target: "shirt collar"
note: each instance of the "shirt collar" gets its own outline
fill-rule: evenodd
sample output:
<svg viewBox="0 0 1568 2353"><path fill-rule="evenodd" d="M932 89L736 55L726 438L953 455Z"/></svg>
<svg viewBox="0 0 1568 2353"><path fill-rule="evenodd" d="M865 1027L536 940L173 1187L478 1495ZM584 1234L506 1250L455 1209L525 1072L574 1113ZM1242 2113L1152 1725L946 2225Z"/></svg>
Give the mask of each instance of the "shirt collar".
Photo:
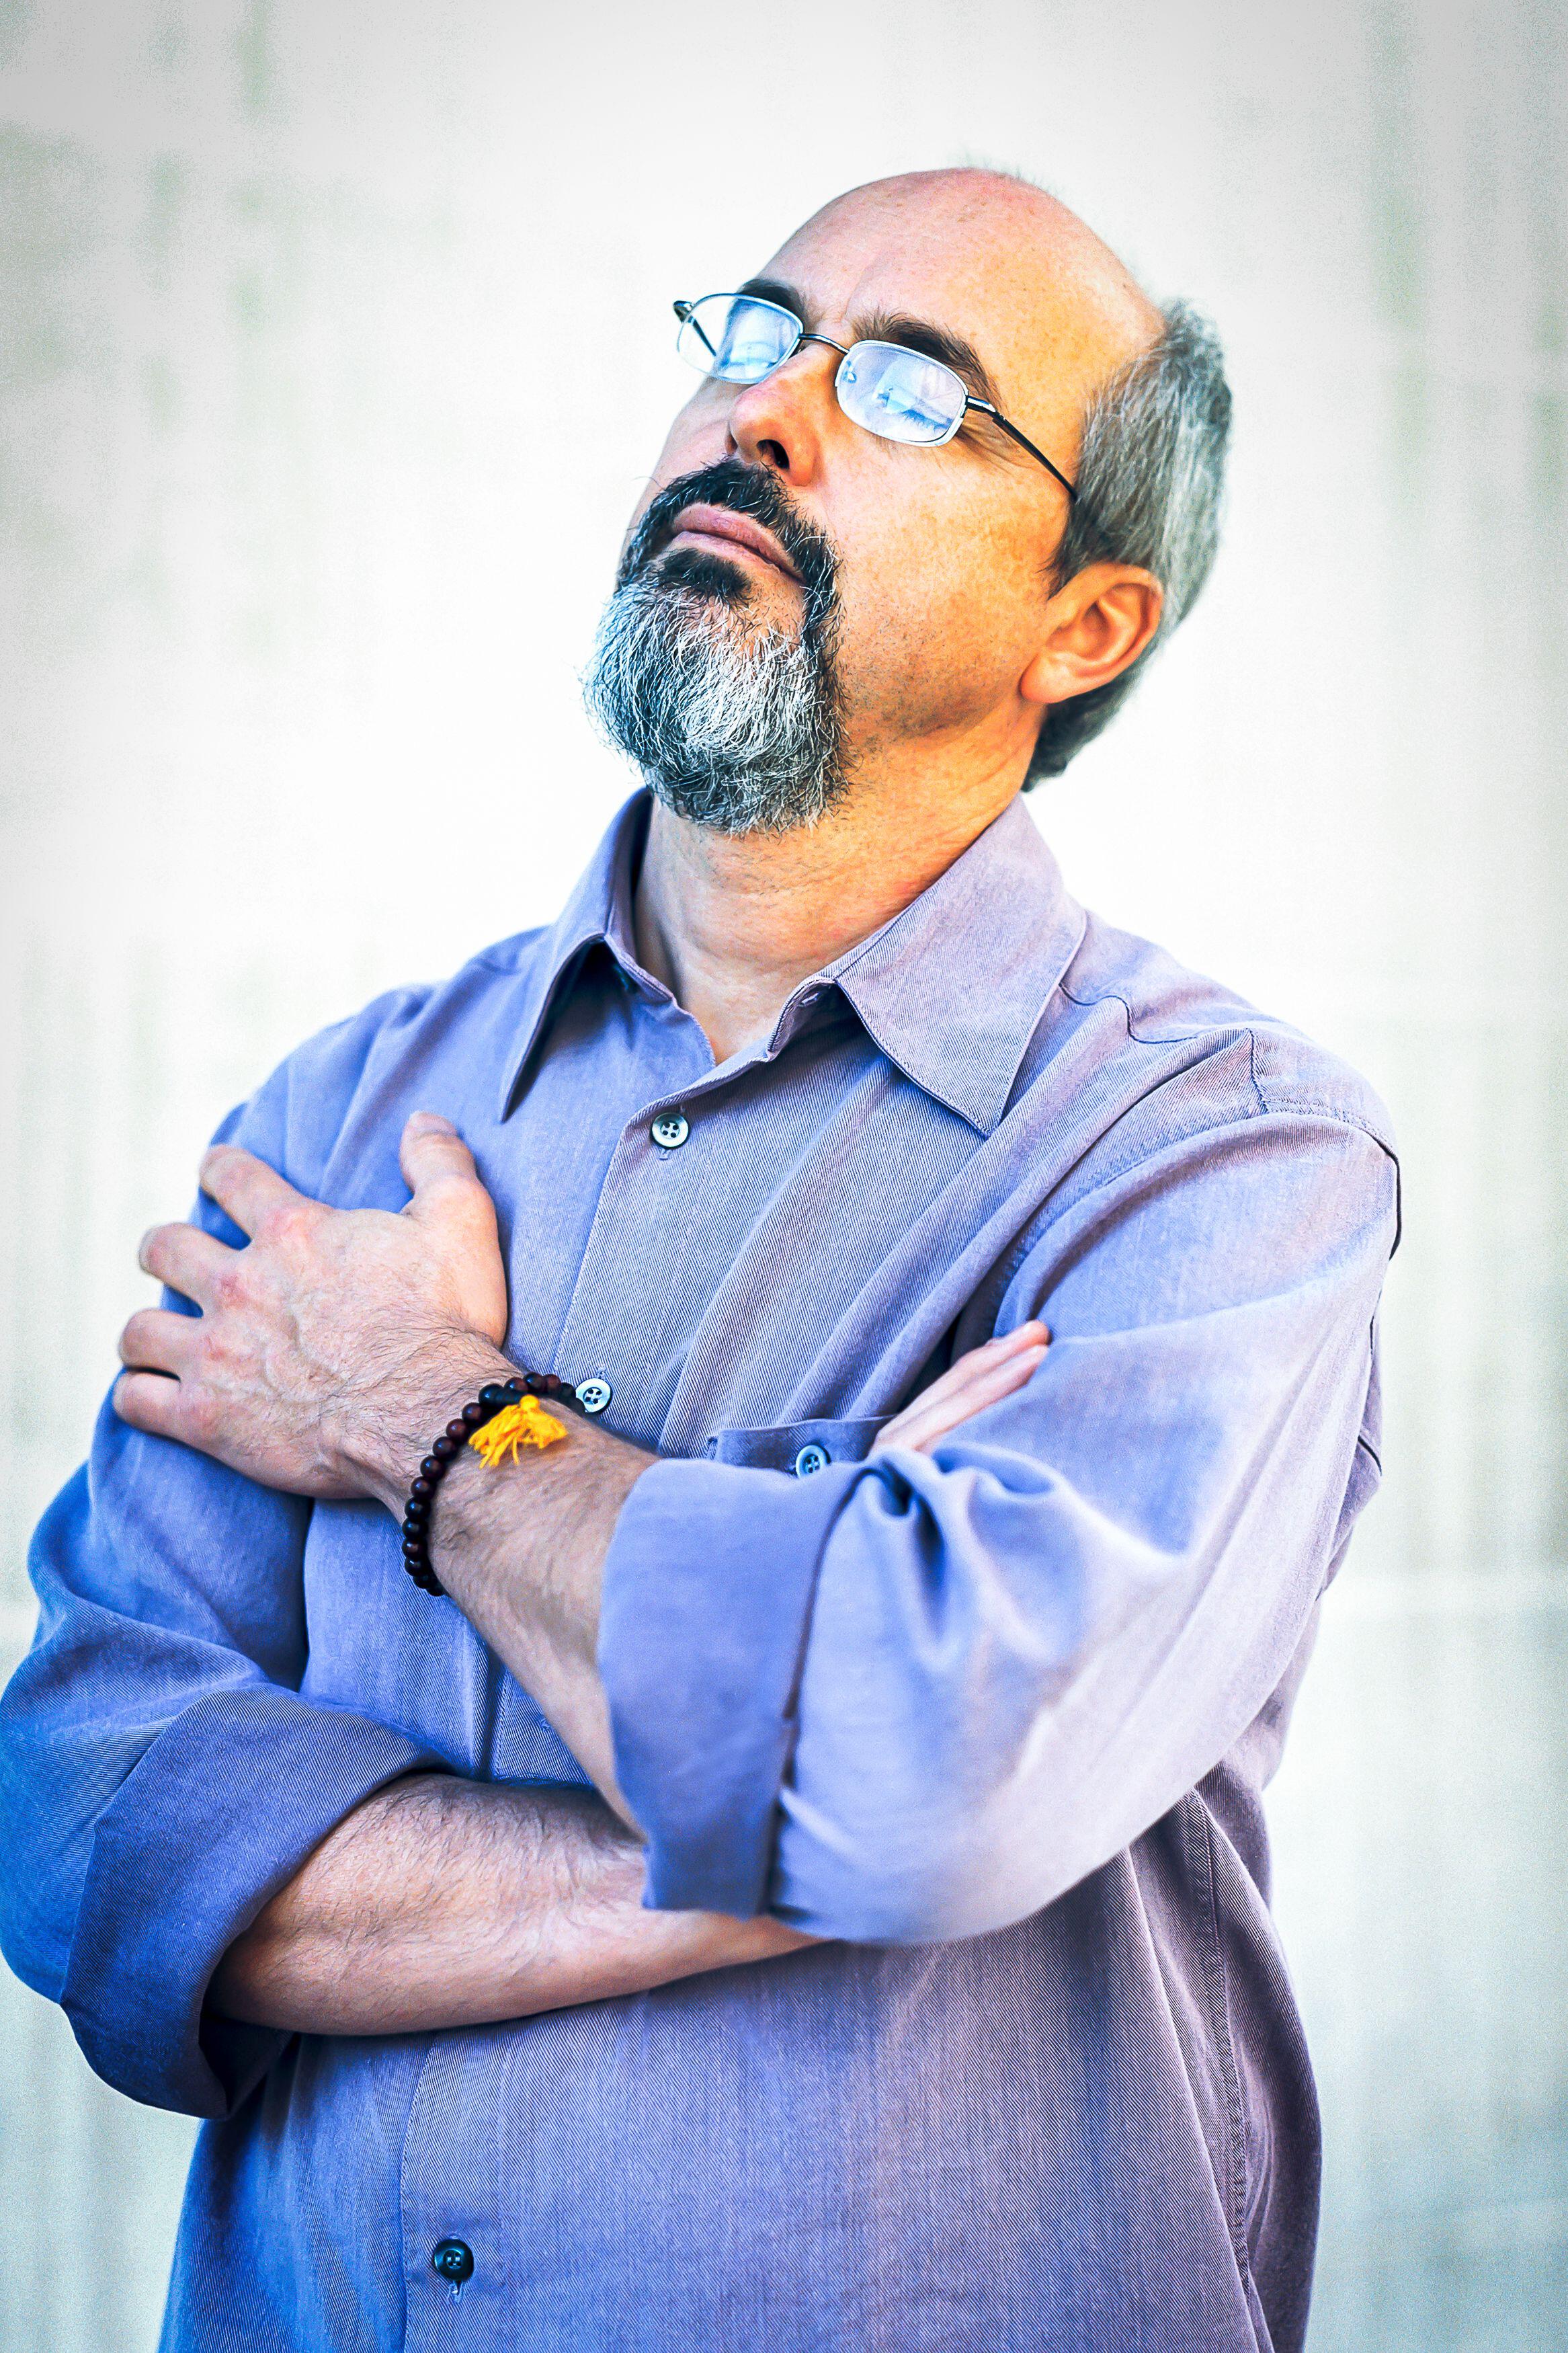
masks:
<svg viewBox="0 0 1568 2353"><path fill-rule="evenodd" d="M828 970L882 1052L924 1091L988 1135L1002 1118L1030 1038L1083 936L1086 913L1067 892L1056 860L1017 797L960 857L901 913Z"/></svg>
<svg viewBox="0 0 1568 2353"><path fill-rule="evenodd" d="M802 985L790 1005L835 983L879 1049L912 1082L987 1135L1002 1118L1029 1039L1083 935L1085 913L1065 889L1057 863L1018 797L933 882L891 922ZM646 829L648 796L640 790L620 809L551 931L528 986L500 1107L503 1120L514 1104L531 1056L563 985L586 948L603 941L625 970L645 979L633 950L632 877Z"/></svg>
<svg viewBox="0 0 1568 2353"><path fill-rule="evenodd" d="M603 941L625 970L641 975L633 946L632 879L646 831L649 796L640 788L619 809L548 934L530 976L521 1006L514 1053L508 1066L500 1101L500 1117L504 1121L515 1104L531 1057L566 980L588 948Z"/></svg>

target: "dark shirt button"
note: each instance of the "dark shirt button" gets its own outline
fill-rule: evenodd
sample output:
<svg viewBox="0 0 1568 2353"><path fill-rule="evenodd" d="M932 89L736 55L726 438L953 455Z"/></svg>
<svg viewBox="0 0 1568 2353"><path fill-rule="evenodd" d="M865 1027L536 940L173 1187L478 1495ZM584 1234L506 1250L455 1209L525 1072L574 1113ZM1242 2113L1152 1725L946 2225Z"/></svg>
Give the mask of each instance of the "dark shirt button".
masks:
<svg viewBox="0 0 1568 2353"><path fill-rule="evenodd" d="M795 1460L794 1468L796 1477L805 1477L813 1475L828 1465L831 1459L828 1451L818 1443L812 1442L801 1448Z"/></svg>
<svg viewBox="0 0 1568 2353"><path fill-rule="evenodd" d="M461 2238L450 2237L438 2242L432 2253L432 2266L441 2277L457 2284L466 2282L474 2273L475 2260L471 2248Z"/></svg>
<svg viewBox="0 0 1568 2353"><path fill-rule="evenodd" d="M650 1132L653 1141L666 1151L673 1151L679 1148L689 1137L689 1124L682 1113L677 1111L661 1115L651 1124Z"/></svg>

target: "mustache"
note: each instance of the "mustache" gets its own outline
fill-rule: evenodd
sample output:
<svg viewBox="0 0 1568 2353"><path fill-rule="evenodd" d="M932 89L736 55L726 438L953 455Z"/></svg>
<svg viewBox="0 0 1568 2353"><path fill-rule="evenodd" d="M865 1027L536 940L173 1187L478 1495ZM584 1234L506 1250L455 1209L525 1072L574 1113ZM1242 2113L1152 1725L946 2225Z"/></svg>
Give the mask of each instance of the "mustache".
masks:
<svg viewBox="0 0 1568 2353"><path fill-rule="evenodd" d="M837 581L837 563L832 544L825 533L797 512L771 469L727 459L677 479L658 494L637 524L621 561L616 585L623 586L644 572L669 543L682 511L698 502L723 508L753 520L771 532L803 580L808 616L822 618L831 607Z"/></svg>

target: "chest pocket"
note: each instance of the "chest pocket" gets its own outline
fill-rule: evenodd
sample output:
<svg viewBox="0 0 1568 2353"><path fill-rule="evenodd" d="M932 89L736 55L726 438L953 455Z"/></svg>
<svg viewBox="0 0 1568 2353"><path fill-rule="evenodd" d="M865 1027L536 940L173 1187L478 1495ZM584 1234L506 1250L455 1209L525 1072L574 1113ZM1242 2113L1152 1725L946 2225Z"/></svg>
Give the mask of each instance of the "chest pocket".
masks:
<svg viewBox="0 0 1568 2353"><path fill-rule="evenodd" d="M771 1427L729 1429L709 1439L705 1451L709 1459L731 1465L774 1470L807 1477L835 1462L862 1462L890 1415L860 1419L811 1419Z"/></svg>

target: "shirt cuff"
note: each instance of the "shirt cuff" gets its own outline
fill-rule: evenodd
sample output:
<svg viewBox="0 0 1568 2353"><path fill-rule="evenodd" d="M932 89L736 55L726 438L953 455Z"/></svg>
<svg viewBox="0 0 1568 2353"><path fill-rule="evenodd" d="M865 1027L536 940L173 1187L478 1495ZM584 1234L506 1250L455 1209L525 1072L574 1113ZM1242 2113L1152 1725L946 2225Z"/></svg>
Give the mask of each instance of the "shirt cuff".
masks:
<svg viewBox="0 0 1568 2353"><path fill-rule="evenodd" d="M377 1788L412 1769L449 1768L446 1758L387 1726L354 1715L322 1708L284 1689L268 1687L212 1696L186 1709L147 1749L98 1821L61 2001L94 2072L135 2100L210 2118L226 2116L273 2062L289 2034L241 2027L215 2032L201 2012L207 1985L222 1954L333 1827Z"/></svg>
<svg viewBox="0 0 1568 2353"><path fill-rule="evenodd" d="M831 1528L867 1467L862 1463L832 1464L806 1480L771 1471L684 1460L659 1462L635 1483L621 1511L605 1566L597 1663L608 1697L618 1782L648 1843L647 1905L656 1909L719 1911L746 1919L766 1910L778 1824L778 1799L794 1747L799 1677L819 1564Z"/></svg>

